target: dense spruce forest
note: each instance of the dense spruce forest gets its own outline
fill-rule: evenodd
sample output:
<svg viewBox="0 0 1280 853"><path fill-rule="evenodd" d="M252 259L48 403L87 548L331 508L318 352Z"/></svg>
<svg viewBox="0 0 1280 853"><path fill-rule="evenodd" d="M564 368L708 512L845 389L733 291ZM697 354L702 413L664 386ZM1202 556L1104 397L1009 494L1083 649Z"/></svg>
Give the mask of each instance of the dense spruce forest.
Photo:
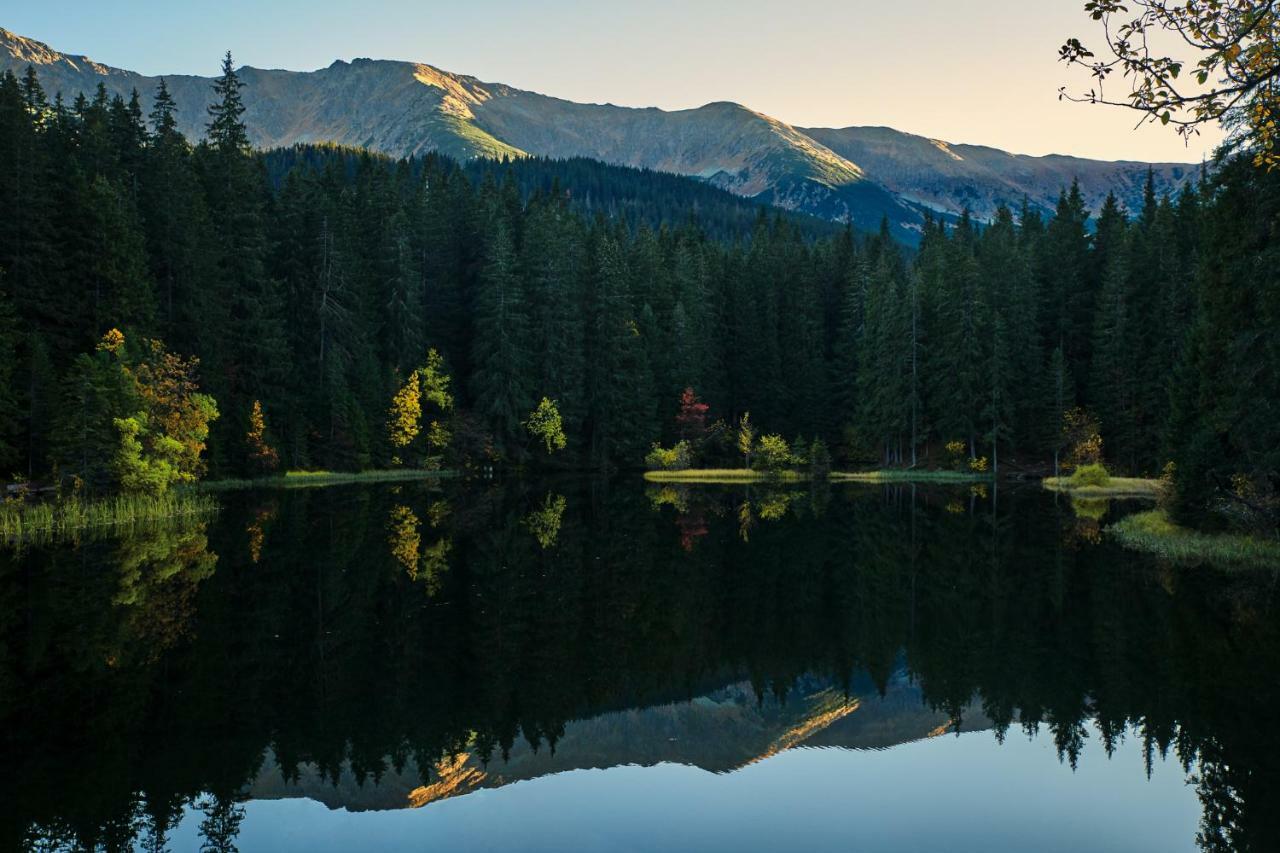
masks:
<svg viewBox="0 0 1280 853"><path fill-rule="evenodd" d="M840 466L927 464L950 442L1000 468L1051 470L1078 407L1100 428L1105 458L1115 470L1154 476L1172 460L1184 513L1229 501L1243 514L1272 500L1280 467L1280 251L1280 175L1229 157L1173 199L1149 192L1141 210L1087 210L1077 187L1064 188L1055 216L1001 209L993 222L928 223L917 248L840 228L741 206L689 180L574 161L460 165L438 155L403 162L321 146L266 154L249 149L238 80L227 58L203 141L193 145L175 130L176 105L162 86L149 116L134 99L48 96L33 71L0 79L0 468L36 480L112 488L111 450L128 438L128 408L95 364L127 350L144 368L150 351L175 359L174 382L196 385L217 403L206 454L211 475L243 477L273 467L348 470L387 466L400 456L387 415L407 375L431 373L449 466L523 464L541 458L526 426L540 399L554 401L568 442L555 464L589 468L638 467L652 445L681 437L675 417L687 387L709 406L709 421L734 426L745 413L762 433L825 441ZM708 460L741 458L728 440L706 442Z"/></svg>

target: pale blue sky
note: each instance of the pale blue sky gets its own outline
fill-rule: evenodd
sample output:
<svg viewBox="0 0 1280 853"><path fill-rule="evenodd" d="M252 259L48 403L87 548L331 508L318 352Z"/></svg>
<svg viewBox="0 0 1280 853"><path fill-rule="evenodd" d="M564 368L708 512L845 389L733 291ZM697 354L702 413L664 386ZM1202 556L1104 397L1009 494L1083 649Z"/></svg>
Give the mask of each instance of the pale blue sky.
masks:
<svg viewBox="0 0 1280 853"><path fill-rule="evenodd" d="M1196 141L1189 147L1165 128L1133 129L1135 117L1126 111L1059 103L1056 92L1063 82L1085 82L1056 62L1056 50L1066 36L1093 36L1095 25L1083 14L1083 0L889 0L885 2L798 0L650 0L646 2L470 0L448 3L431 0L285 0L278 2L223 0L217 4L146 0L24 2L0 13L0 25L63 50L143 73L215 73L220 54L231 48L238 64L306 70L361 56L428 62L441 68L579 101L679 109L729 99L799 126L885 125L953 142L983 143L1027 154L1064 153L1108 159L1199 161L1217 137Z"/></svg>

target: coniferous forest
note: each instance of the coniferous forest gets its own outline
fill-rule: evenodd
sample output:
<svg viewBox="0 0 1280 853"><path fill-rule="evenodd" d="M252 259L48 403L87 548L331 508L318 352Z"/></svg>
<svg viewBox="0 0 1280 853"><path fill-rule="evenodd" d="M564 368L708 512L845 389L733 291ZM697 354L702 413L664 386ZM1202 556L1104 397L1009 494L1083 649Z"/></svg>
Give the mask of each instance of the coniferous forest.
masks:
<svg viewBox="0 0 1280 853"><path fill-rule="evenodd" d="M541 400L553 401L566 445L553 464L584 469L638 468L655 442L670 444L682 435L676 417L686 388L708 406L708 435L725 437L746 413L759 430L807 444L821 438L840 467L907 466L939 461L948 443L1001 470L1050 472L1080 418L1096 426L1109 468L1136 476L1170 471L1183 517L1203 521L1226 500L1244 513L1271 506L1280 473L1280 173L1256 168L1246 156L1226 156L1173 198L1148 191L1141 209L1087 209L1077 187L1064 187L1055 212L1046 217L1027 203L990 221L929 222L916 246L819 222L751 205L689 180L579 161L459 164L436 154L408 162L324 145L271 152L252 151L242 117L241 86L227 57L203 140L193 144L176 131L177 105L162 86L148 115L134 98L63 98L43 90L34 71L0 80L0 470L31 480L109 491L131 470L113 462L163 420L189 451L207 428L207 453L174 468L232 478L281 469L359 470L407 463L407 440L387 424L408 376L423 375L421 406L434 421L425 438L452 468L547 464L529 425ZM708 458L738 458L732 440L706 442ZM136 382L122 386L117 361Z"/></svg>

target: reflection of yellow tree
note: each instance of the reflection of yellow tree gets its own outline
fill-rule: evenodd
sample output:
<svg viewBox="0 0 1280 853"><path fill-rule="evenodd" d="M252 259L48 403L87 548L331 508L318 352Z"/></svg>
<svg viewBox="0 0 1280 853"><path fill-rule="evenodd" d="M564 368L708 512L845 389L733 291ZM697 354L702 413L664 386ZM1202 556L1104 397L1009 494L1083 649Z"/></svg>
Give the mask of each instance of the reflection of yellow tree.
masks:
<svg viewBox="0 0 1280 853"><path fill-rule="evenodd" d="M750 531L756 522L752 510L751 502L745 499L738 509L739 527L739 535L743 542L749 542L750 538Z"/></svg>
<svg viewBox="0 0 1280 853"><path fill-rule="evenodd" d="M1072 498L1072 507L1075 517L1071 532L1071 538L1080 543L1093 545L1099 543L1102 538L1102 521L1105 517L1109 508L1110 501L1106 499L1092 499Z"/></svg>
<svg viewBox="0 0 1280 853"><path fill-rule="evenodd" d="M646 494L653 509L657 510L664 506L672 506L678 512L683 513L688 511L688 491L668 485L660 487L652 487L646 490Z"/></svg>
<svg viewBox="0 0 1280 853"><path fill-rule="evenodd" d="M416 578L424 581L428 595L434 595L440 590L444 574L449 570L447 559L452 547L451 538L443 537L433 545L426 547L423 552L419 565L419 570Z"/></svg>
<svg viewBox="0 0 1280 853"><path fill-rule="evenodd" d="M422 544L421 522L412 509L404 505L397 505L391 510L388 542L393 557L403 568L412 581L424 580L428 594L433 594L439 590L442 576L448 569L447 558L452 546L451 538L443 537L433 545L424 548ZM448 513L448 504L444 501L436 501L428 510L428 519L435 527Z"/></svg>
<svg viewBox="0 0 1280 853"><path fill-rule="evenodd" d="M426 515L428 524L433 528L438 528L451 513L451 506L447 500L441 499L433 502L428 506Z"/></svg>
<svg viewBox="0 0 1280 853"><path fill-rule="evenodd" d="M133 530L120 542L114 563L117 567L118 583L113 604L127 609L121 646L118 652L109 655L109 659L118 660L126 654L142 653L148 660L154 660L189 633L196 591L200 583L213 574L218 556L209 551L205 525L188 521Z"/></svg>
<svg viewBox="0 0 1280 853"><path fill-rule="evenodd" d="M796 493L780 492L768 493L761 499L757 501L756 508L760 519L766 521L773 521L781 519L785 516L793 500L799 495Z"/></svg>
<svg viewBox="0 0 1280 853"><path fill-rule="evenodd" d="M404 505L397 505L391 509L389 524L389 544L393 558L401 565L411 578L416 579L418 571L418 561L421 545L420 522L413 510Z"/></svg>
<svg viewBox="0 0 1280 853"><path fill-rule="evenodd" d="M563 495L548 493L541 508L535 510L526 515L523 521L524 526L531 532L544 550L556 544L567 502Z"/></svg>
<svg viewBox="0 0 1280 853"><path fill-rule="evenodd" d="M255 565L260 562L262 549L265 538L265 526L275 518L276 510L275 505L259 508L255 512L254 517L247 527L248 545L251 562Z"/></svg>

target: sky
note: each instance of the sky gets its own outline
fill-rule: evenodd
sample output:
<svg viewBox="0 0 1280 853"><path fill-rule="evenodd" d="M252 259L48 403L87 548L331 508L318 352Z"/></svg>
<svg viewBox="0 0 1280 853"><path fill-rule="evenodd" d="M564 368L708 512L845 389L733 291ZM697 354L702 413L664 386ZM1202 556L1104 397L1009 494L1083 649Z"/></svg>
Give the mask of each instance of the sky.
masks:
<svg viewBox="0 0 1280 853"><path fill-rule="evenodd" d="M237 64L307 71L359 57L408 60L576 101L683 110L714 101L735 101L799 127L882 125L955 143L978 143L1026 154L1060 153L1102 159L1198 162L1212 151L1221 135L1208 133L1188 145L1169 129L1151 125L1135 130L1138 115L1123 109L1059 102L1058 87L1089 88L1088 75L1057 62L1057 49L1069 36L1097 42L1098 25L1083 12L1084 0L785 0L648 0L638 3L574 0L456 0L444 4L435 0L221 0L216 4L147 0L58 0L19 4L0 12L0 25L60 50L145 74L215 74L222 54L231 49Z"/></svg>

